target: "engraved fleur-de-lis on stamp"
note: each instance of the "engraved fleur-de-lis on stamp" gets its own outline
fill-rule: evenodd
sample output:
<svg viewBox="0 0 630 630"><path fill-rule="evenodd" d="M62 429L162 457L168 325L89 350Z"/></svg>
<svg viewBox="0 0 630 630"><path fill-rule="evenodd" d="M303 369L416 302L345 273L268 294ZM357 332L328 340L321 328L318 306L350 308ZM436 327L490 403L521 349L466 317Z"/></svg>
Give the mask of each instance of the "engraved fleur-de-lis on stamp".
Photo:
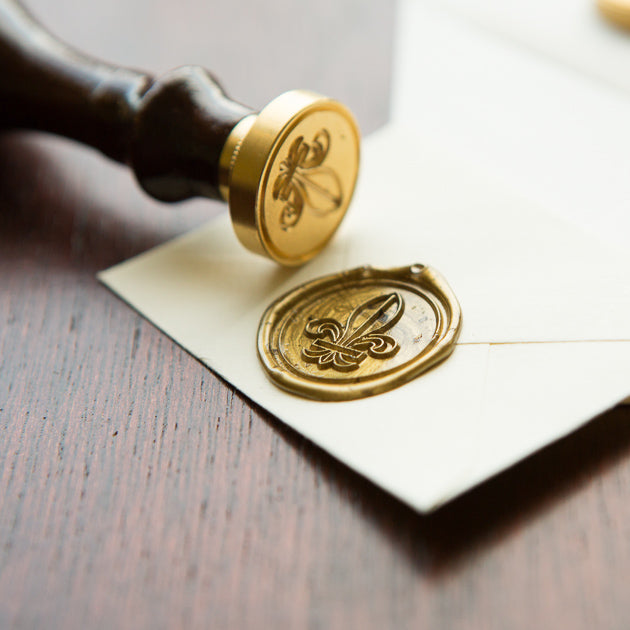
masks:
<svg viewBox="0 0 630 630"><path fill-rule="evenodd" d="M400 294L394 292L372 298L357 306L349 316L344 326L334 318L313 319L305 325L304 334L313 341L310 347L302 349L302 357L305 361L316 364L320 370L330 368L343 372L355 370L367 356L381 360L393 357L400 349L399 345L391 336L384 334L399 321L404 311L404 302Z"/></svg>
<svg viewBox="0 0 630 630"><path fill-rule="evenodd" d="M273 184L273 198L284 203L280 219L280 225L283 230L288 230L298 223L306 206L319 214L327 214L336 210L342 205L343 199L341 183L337 174L332 168L323 165L330 149L330 133L325 129L320 129L310 143L304 142L304 136L299 136L292 142L287 155L280 164L280 172Z"/></svg>

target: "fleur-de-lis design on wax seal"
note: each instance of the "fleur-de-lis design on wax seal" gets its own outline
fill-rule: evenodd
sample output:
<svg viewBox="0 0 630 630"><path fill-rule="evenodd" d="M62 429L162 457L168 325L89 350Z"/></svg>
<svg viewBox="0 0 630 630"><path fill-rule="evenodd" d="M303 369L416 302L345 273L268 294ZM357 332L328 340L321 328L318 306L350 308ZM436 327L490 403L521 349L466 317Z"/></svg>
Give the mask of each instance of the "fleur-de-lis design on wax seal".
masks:
<svg viewBox="0 0 630 630"><path fill-rule="evenodd" d="M330 133L325 129L321 129L314 137L310 144L304 141L304 136L297 137L292 143L286 158L280 163L280 172L273 185L273 198L285 202L279 222L284 231L296 226L301 217L305 205L320 214L327 214L338 209L342 205L343 198L340 180L336 172L323 164L328 154L330 146Z"/></svg>
<svg viewBox="0 0 630 630"><path fill-rule="evenodd" d="M352 311L344 327L336 320L332 318L315 319L308 322L304 331L305 335L315 340L308 349L302 349L302 357L306 362L316 363L319 369L331 368L343 372L355 370L367 356L377 359L386 359L395 355L400 348L391 336L384 334L400 320L404 310L404 301L398 293L390 293L372 298L362 303Z"/></svg>

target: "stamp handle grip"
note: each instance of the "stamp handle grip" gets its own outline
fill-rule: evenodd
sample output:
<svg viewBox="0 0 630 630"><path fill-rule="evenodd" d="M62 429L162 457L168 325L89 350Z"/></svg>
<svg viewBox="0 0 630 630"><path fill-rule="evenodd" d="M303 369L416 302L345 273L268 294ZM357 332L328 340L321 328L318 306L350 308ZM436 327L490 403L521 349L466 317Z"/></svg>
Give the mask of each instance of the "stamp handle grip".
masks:
<svg viewBox="0 0 630 630"><path fill-rule="evenodd" d="M130 166L142 187L152 196L163 201L178 201L197 196L220 199L219 184L219 157L229 133L242 118L251 113L250 109L228 98L214 77L204 69L192 66L179 68L158 79L146 73L104 63L75 50L49 33L15 0L0 0L0 129L33 129L60 135L94 147L112 159Z"/></svg>

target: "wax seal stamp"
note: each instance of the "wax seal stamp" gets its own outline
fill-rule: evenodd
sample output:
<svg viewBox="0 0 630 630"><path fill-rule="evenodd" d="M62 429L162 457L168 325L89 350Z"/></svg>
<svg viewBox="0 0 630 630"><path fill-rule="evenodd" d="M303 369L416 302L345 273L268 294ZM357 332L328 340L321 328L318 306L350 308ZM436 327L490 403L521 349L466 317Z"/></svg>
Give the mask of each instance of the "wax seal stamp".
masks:
<svg viewBox="0 0 630 630"><path fill-rule="evenodd" d="M345 106L329 98L300 89L281 94L259 112L229 98L213 74L199 66L181 66L160 76L105 63L81 53L52 36L15 0L0 0L0 131L7 129L33 129L58 134L90 145L111 158L130 167L144 192L163 202L179 202L196 196L227 201L237 237L247 248L285 265L301 265L321 251L341 222L352 197L359 166L359 131L353 116Z"/></svg>
<svg viewBox="0 0 630 630"><path fill-rule="evenodd" d="M276 385L298 395L322 401L350 400L380 393L406 383L450 355L460 332L462 319L459 304L448 284L435 270L419 263L408 267L385 269L363 267L317 279L299 287L276 300L263 314L258 333L258 354L267 374Z"/></svg>
<svg viewBox="0 0 630 630"><path fill-rule="evenodd" d="M257 115L247 116L232 131L220 158L220 190L229 204L232 221L237 237L250 250L269 257L284 265L298 265L304 263L322 250L344 217L354 190L359 164L360 134L354 118L348 109L337 101L301 89L281 94Z"/></svg>

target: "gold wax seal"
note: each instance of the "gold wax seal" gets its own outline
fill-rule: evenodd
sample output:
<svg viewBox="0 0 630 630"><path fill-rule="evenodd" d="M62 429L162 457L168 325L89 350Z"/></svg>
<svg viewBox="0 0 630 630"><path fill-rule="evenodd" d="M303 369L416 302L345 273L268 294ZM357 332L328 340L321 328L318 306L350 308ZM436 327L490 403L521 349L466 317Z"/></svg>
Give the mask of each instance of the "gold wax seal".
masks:
<svg viewBox="0 0 630 630"><path fill-rule="evenodd" d="M267 374L276 385L298 395L322 401L349 400L381 393L406 383L448 356L452 351L459 334L462 320L459 304L448 284L435 270L419 263L408 267L385 269L363 267L317 279L293 290L275 301L263 314L258 333L258 354Z"/></svg>
<svg viewBox="0 0 630 630"><path fill-rule="evenodd" d="M609 20L618 26L626 29L630 29L630 0L597 0L597 5L601 13Z"/></svg>
<svg viewBox="0 0 630 630"><path fill-rule="evenodd" d="M233 227L239 240L250 250L267 256L284 265L300 265L318 254L328 242L343 218L353 194L359 167L360 135L356 122L348 109L337 101L306 91L296 90L281 95L264 108L259 114L246 117L234 128L223 149L220 160L220 188L229 205Z"/></svg>

